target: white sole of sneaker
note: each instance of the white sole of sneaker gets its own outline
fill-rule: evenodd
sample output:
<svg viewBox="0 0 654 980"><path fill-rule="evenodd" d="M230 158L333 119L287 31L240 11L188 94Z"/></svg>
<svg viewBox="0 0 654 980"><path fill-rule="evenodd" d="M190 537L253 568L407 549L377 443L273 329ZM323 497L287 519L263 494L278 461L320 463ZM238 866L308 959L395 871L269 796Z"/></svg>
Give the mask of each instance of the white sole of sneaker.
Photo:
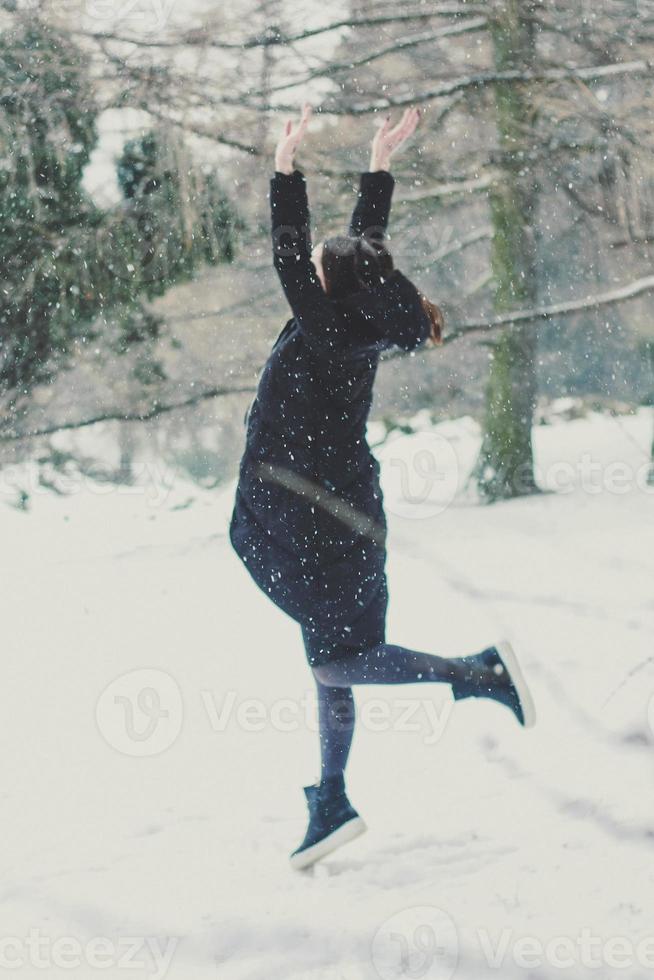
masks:
<svg viewBox="0 0 654 980"><path fill-rule="evenodd" d="M367 830L367 826L361 817L355 817L348 821L323 840L305 850L299 854L292 855L290 859L291 867L295 870L302 870L307 868L349 842L360 836Z"/></svg>
<svg viewBox="0 0 654 980"><path fill-rule="evenodd" d="M521 669L515 652L511 644L506 640L496 644L496 648L510 675L520 700L524 718L524 728L532 728L536 722L536 714L535 705L530 691Z"/></svg>

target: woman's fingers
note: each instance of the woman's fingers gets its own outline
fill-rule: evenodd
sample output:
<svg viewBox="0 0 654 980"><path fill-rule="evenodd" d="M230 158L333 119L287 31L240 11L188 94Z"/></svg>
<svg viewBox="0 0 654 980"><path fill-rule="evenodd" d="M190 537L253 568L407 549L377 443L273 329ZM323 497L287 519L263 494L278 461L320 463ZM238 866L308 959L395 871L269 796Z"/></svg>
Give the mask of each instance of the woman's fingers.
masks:
<svg viewBox="0 0 654 980"><path fill-rule="evenodd" d="M399 121L393 126L391 113L389 113L378 128L373 139L373 158L376 162L381 159L385 164L395 152L414 132L420 119L420 111L415 107L410 107L404 110Z"/></svg>
<svg viewBox="0 0 654 980"><path fill-rule="evenodd" d="M284 124L282 136L280 140L279 149L285 143L286 152L293 151L296 149L304 135L310 119L312 111L312 107L309 103L305 103L299 120L296 124L292 118L287 119Z"/></svg>
<svg viewBox="0 0 654 980"><path fill-rule="evenodd" d="M398 146L412 135L416 128L419 120L419 112L415 109L411 109L406 111L400 122L394 130L391 135L394 145Z"/></svg>
<svg viewBox="0 0 654 980"><path fill-rule="evenodd" d="M405 111L394 132L397 135L409 135L415 130L419 117L418 109L410 108Z"/></svg>
<svg viewBox="0 0 654 980"><path fill-rule="evenodd" d="M289 138L292 132L293 125L293 121L289 117L284 123L281 135L279 141L280 144Z"/></svg>
<svg viewBox="0 0 654 980"><path fill-rule="evenodd" d="M379 147L384 142L390 129L391 123L391 116L389 113L384 119L381 124L377 126L373 139L373 147Z"/></svg>
<svg viewBox="0 0 654 980"><path fill-rule="evenodd" d="M397 145L403 140L407 138L415 131L420 117L420 113L418 109L412 107L405 110L402 116L396 125L391 128L390 116L388 116L377 134L379 138L384 137L393 145Z"/></svg>
<svg viewBox="0 0 654 980"><path fill-rule="evenodd" d="M409 119L411 111L410 109L405 110L400 119L392 131L394 135L395 134L401 131L406 125Z"/></svg>
<svg viewBox="0 0 654 980"><path fill-rule="evenodd" d="M277 170L290 174L293 166L293 159L298 146L307 128L312 111L312 107L308 102L304 104L300 118L297 122L292 118L286 119L275 152L275 165Z"/></svg>
<svg viewBox="0 0 654 980"><path fill-rule="evenodd" d="M305 103L303 107L302 113L295 132L294 135L294 140L297 145L300 142L306 132L312 112L312 107L309 103Z"/></svg>

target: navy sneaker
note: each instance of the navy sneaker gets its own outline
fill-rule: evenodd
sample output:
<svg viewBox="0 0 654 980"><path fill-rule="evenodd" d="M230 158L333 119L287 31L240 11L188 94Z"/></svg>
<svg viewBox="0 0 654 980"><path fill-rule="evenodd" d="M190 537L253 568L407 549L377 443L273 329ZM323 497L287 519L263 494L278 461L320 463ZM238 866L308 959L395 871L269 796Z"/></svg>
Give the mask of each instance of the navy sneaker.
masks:
<svg viewBox="0 0 654 980"><path fill-rule="evenodd" d="M511 644L507 641L503 641L474 656L460 658L459 663L466 668L464 675L452 682L452 692L456 700L472 697L482 697L491 699L503 704L513 712L520 724L527 728L534 726L536 719L534 702Z"/></svg>
<svg viewBox="0 0 654 980"><path fill-rule="evenodd" d="M304 788L309 810L309 824L303 843L290 856L291 866L298 871L309 867L319 860L360 835L367 829L364 822L350 803L345 793L344 778L342 774L325 779L320 783Z"/></svg>

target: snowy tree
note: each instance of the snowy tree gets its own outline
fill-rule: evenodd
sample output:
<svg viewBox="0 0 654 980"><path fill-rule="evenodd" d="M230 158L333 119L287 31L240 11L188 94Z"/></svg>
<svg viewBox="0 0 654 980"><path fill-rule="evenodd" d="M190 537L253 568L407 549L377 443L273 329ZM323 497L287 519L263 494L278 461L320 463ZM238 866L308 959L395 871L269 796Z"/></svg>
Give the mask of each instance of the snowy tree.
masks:
<svg viewBox="0 0 654 980"><path fill-rule="evenodd" d="M636 327L646 346L653 327L646 299L652 288L650 246L652 239L652 140L651 5L633 0L613 0L606 4L506 0L397 4L360 1L300 22L287 0L245 0L234 8L212 8L189 29L175 28L146 39L127 29L76 30L103 81L102 105L140 108L167 131L194 137L221 157L243 191L244 206L256 212L249 231L249 255L260 254L262 230L254 203L263 197L249 192L270 146L274 117L294 112L303 98L314 93L323 121L307 150L307 165L330 179L327 209L339 221L376 114L414 103L428 110L415 147L399 161L398 176L405 188L394 210L394 240L410 243L409 273L418 273L427 293L444 302L448 316L448 341L479 333L477 364L487 355L483 442L475 474L488 501L534 491L531 443L532 411L537 390L548 384L553 362L566 364L559 374L601 391L621 375L626 346L636 349ZM482 389L477 373L468 386Z"/></svg>
<svg viewBox="0 0 654 980"><path fill-rule="evenodd" d="M334 97L333 111L358 117L383 106L382 92L390 105L413 101L438 105L425 119L432 139L422 134L413 167L422 189L417 193L423 224L458 227L466 220L481 231L459 235L459 246L431 247L438 257L485 248L478 203L485 197L490 221L489 277L474 273L475 262L449 284L459 295L454 315L466 317L460 291L467 278L480 283L494 308L486 323L511 323L491 342L482 447L475 472L481 492L490 501L534 490L531 430L537 383L539 337L534 323L545 322L550 349L565 340L565 356L597 372L605 362L614 372L629 333L621 328L620 307L614 305L612 318L596 324L593 290L599 300L614 301L600 289L604 282L620 283L619 268L648 273L654 197L651 136L646 120L653 104L647 52L651 37L646 7L620 0L606 7L583 4L578 8L520 0L499 0L483 7L468 2L450 10L436 5L425 29L418 30L418 19L431 11L425 4L414 15L414 34L405 33L411 11L384 17L376 5L374 18L357 4L352 7L352 31L341 48L337 76L342 95ZM574 298L568 315L564 309L545 318L525 316L526 311L547 308L556 292ZM644 331L652 335L651 313L639 318ZM439 261L435 289L449 270ZM427 256L431 245L427 235L421 245ZM573 290L587 288L576 304ZM624 311L633 321L634 303ZM484 322L475 310L473 321Z"/></svg>
<svg viewBox="0 0 654 980"><path fill-rule="evenodd" d="M493 231L491 251L495 310L500 313L516 309L535 307L538 298L536 226L539 188L532 162L536 140L534 128L535 110L529 89L507 80L495 84L495 107L499 144L497 177L490 190L490 207ZM536 394L535 358L536 354L536 335L531 324L520 324L505 330L493 346L487 393L483 440L478 463L478 483L483 494L490 499L505 498L535 489L531 433ZM527 0L515 0L497 8L490 24L495 66L498 75L533 72L536 60L536 26L534 16L538 4Z"/></svg>
<svg viewBox="0 0 654 980"><path fill-rule="evenodd" d="M0 167L0 237L4 256L0 302L0 391L10 397L10 407L36 383L49 379L66 358L73 343L85 343L94 333L94 324L114 320L121 330L116 349L121 352L158 335L161 324L143 305L144 300L163 293L174 283L191 276L200 264L232 260L237 217L214 175L195 165L180 136L159 133L155 130L126 146L117 173L125 199L109 212L97 206L82 186L83 174L96 143L97 102L83 52L64 35L36 18L28 18L0 36L0 72L5 93L0 101L0 138L3 144Z"/></svg>

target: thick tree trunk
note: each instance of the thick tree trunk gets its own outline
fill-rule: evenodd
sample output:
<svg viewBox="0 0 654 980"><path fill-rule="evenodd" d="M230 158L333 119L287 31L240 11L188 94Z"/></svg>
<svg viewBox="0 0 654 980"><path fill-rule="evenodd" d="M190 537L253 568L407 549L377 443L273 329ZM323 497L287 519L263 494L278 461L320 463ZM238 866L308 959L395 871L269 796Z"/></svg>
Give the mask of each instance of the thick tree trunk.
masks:
<svg viewBox="0 0 654 980"><path fill-rule="evenodd" d="M495 285L494 305L497 313L537 305L537 285L535 229L538 189L527 153L531 147L534 112L529 85L497 84L495 92L496 114L500 148L499 168L502 174L491 192L490 206L493 229L491 259ZM477 478L481 493L488 500L506 499L536 490L531 433L536 391L535 363L537 342L534 328L528 324L509 328L494 342L488 383L482 445L477 465ZM491 18L491 29L497 70L532 69L535 62L535 32L533 18L534 0L501 0L494 8Z"/></svg>
<svg viewBox="0 0 654 980"><path fill-rule="evenodd" d="M654 407L654 341L648 341L645 346L645 354L648 359L651 370L652 382L652 392L649 400L651 405ZM651 458L649 476L648 480L649 484L654 485L654 431L652 435Z"/></svg>

